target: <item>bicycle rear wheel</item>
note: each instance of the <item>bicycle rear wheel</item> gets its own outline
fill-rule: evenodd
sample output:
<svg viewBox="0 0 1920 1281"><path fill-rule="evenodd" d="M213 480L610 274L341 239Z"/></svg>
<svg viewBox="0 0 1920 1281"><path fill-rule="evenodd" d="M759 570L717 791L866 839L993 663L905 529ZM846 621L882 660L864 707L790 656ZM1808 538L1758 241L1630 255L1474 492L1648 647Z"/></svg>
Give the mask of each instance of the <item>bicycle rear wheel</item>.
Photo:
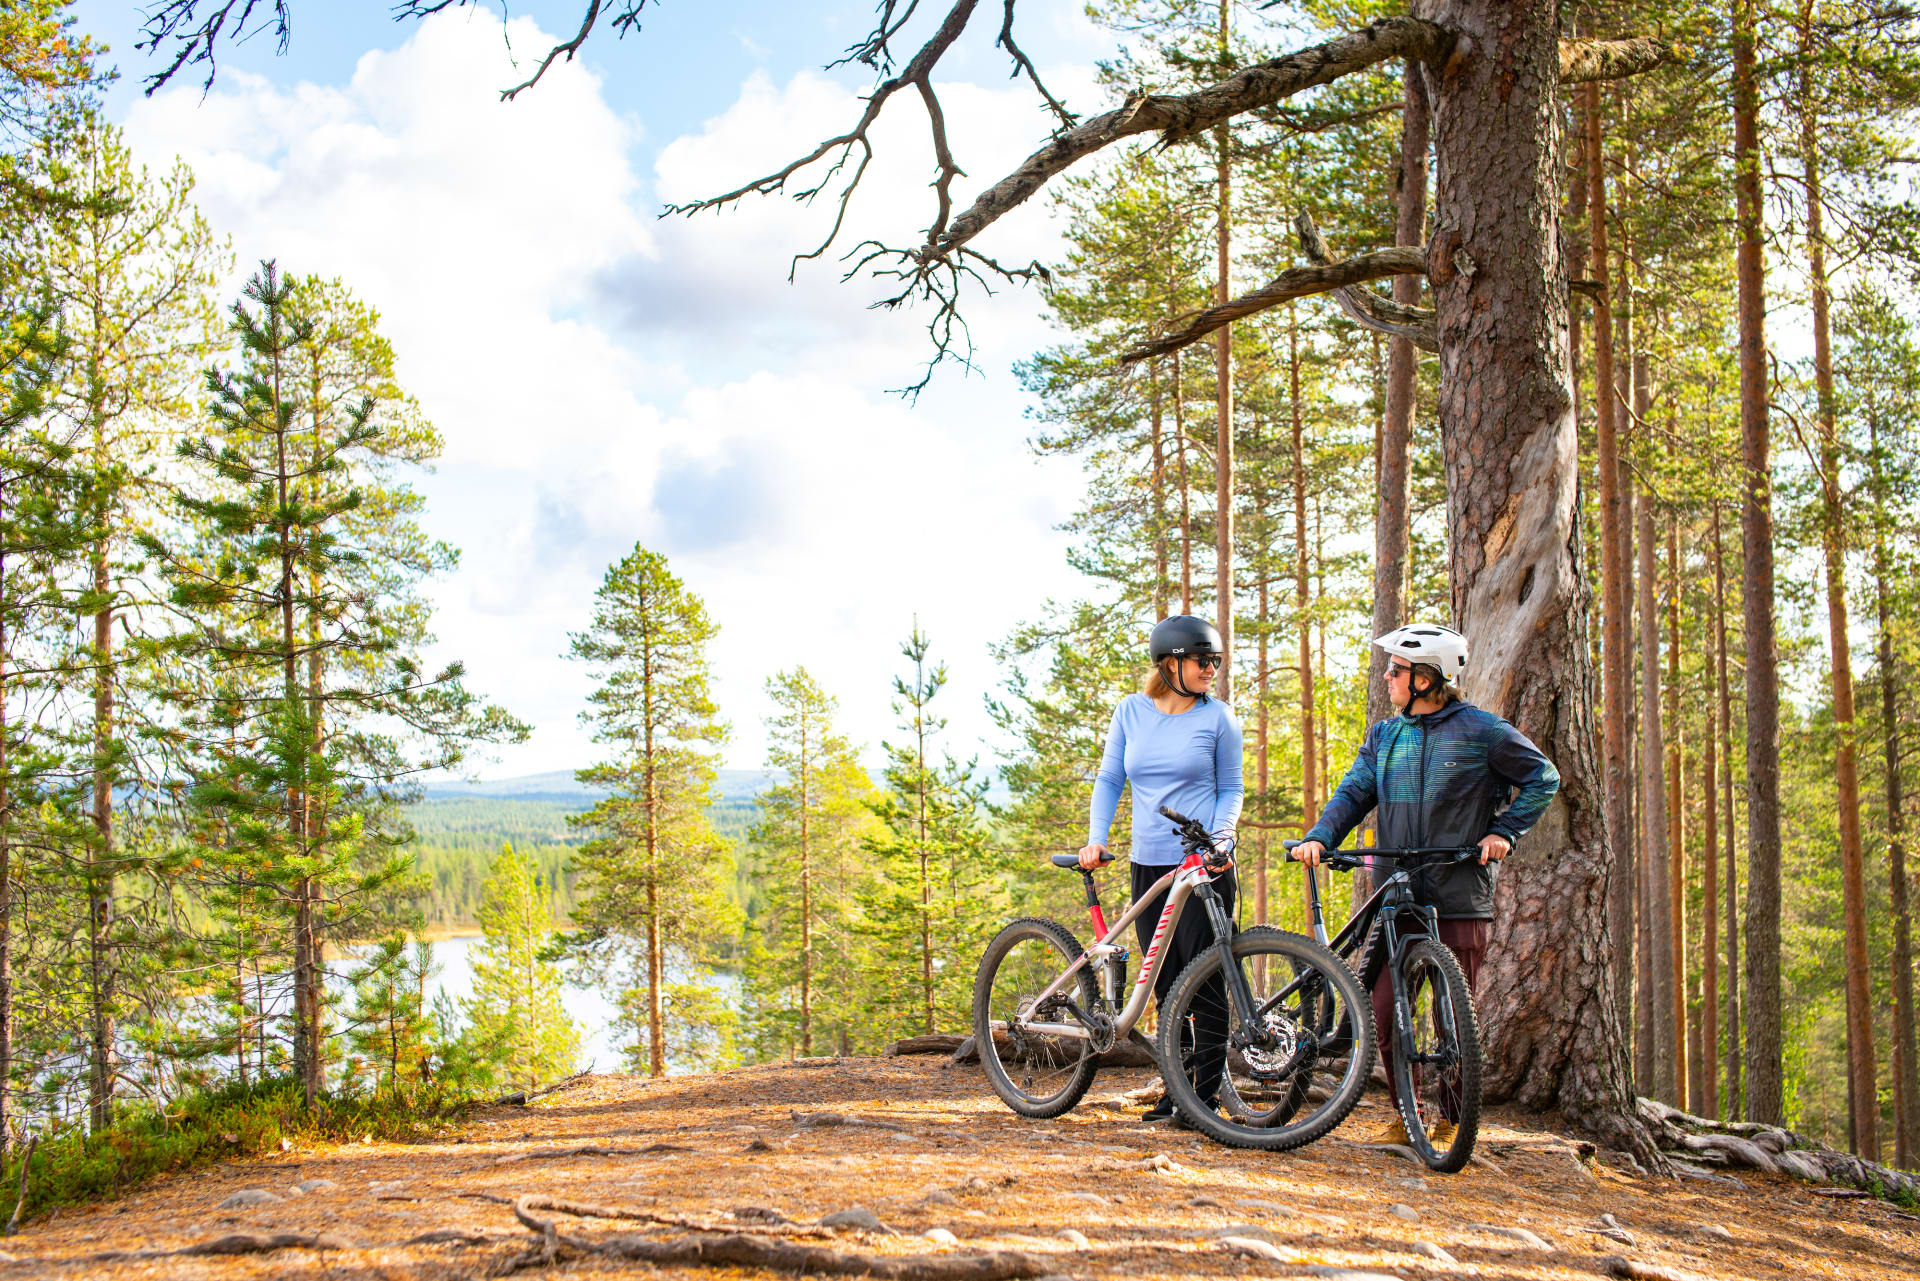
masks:
<svg viewBox="0 0 1920 1281"><path fill-rule="evenodd" d="M1081 1025L1069 1006L1069 1000L1092 1012L1097 993L1090 967L1085 967L1043 1002L1038 999L1084 950L1066 927L1054 920L1025 917L1006 926L987 946L976 980L973 1011L975 1042L988 1080L997 1095L1017 1114L1037 1119L1057 1116L1072 1108L1084 1095L1096 1073L1092 1039L1035 1033L1025 1027L1033 1022Z"/></svg>
<svg viewBox="0 0 1920 1281"><path fill-rule="evenodd" d="M1402 955L1400 970L1407 1004L1407 1027L1394 1029L1394 1078L1402 1117L1414 1151L1436 1172L1457 1172L1468 1164L1476 1141L1481 1101L1481 1052L1472 995L1459 961L1450 949L1429 937L1411 940ZM1443 1121L1452 1123L1452 1133L1437 1144L1432 1136Z"/></svg>
<svg viewBox="0 0 1920 1281"><path fill-rule="evenodd" d="M1212 1139L1232 1146L1278 1150L1296 1148L1329 1134L1357 1105L1371 1072L1374 1049L1373 1029L1364 992L1352 970L1315 940L1269 927L1254 927L1236 935L1230 951L1251 989L1260 1032L1270 1039L1265 1047L1252 1043L1257 1030L1244 1024L1228 998L1218 950L1209 948L1176 979L1162 1010L1159 1047L1165 1083L1179 1111ZM1229 1050L1217 1070L1190 1062L1195 1034L1209 1028L1223 1031ZM1205 1075L1206 1098L1194 1081Z"/></svg>

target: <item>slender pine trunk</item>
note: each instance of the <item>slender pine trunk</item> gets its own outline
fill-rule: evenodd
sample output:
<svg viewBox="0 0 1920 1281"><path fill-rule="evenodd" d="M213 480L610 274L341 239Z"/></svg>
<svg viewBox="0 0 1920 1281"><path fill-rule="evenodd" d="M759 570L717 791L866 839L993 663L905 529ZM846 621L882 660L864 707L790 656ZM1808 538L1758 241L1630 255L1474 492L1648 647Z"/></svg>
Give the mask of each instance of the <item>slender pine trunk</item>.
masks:
<svg viewBox="0 0 1920 1281"><path fill-rule="evenodd" d="M1725 1075L1725 1093L1722 1110L1728 1118L1741 1115L1743 1082L1739 984L1740 974L1740 941L1731 722L1731 699L1728 672L1728 639L1725 566L1720 505L1716 501L1712 508L1715 597L1715 672L1719 754L1722 761L1721 794L1724 829L1725 867L1724 917L1726 958L1723 1059Z"/></svg>
<svg viewBox="0 0 1920 1281"><path fill-rule="evenodd" d="M1765 330L1765 297L1754 1L1734 0L1732 26L1734 147L1737 238L1736 263L1743 482L1742 537L1746 658L1748 879L1745 933L1747 1116L1775 1126L1785 1121L1780 938L1781 886L1777 656L1775 630L1768 375Z"/></svg>
<svg viewBox="0 0 1920 1281"><path fill-rule="evenodd" d="M1669 512L1667 520L1667 668L1665 704L1668 829L1668 915L1670 934L1673 1039L1675 1047L1676 1104L1695 1109L1698 1100L1688 1097L1693 1077L1688 1012L1685 809L1683 760L1684 750L1683 726L1679 716L1679 675L1680 577L1676 518Z"/></svg>
<svg viewBox="0 0 1920 1281"><path fill-rule="evenodd" d="M1231 659L1234 635L1234 399L1231 324L1217 330L1215 358L1216 390L1216 530L1216 623L1226 661L1218 671L1216 683L1220 700L1229 702L1234 676ZM1231 132L1224 123L1216 129L1217 247L1216 304L1224 304L1231 300L1230 262L1231 252ZM1219 0L1218 11L1220 54L1224 63L1230 55L1230 0Z"/></svg>
<svg viewBox="0 0 1920 1281"><path fill-rule="evenodd" d="M1877 408L1869 401L1868 418L1876 506L1882 508L1875 523L1874 572L1880 697L1884 739L1883 747L1888 840L1889 910L1892 937L1891 986L1894 1008L1890 1041L1892 1086L1894 1165L1911 1169L1920 1159L1920 1070L1916 1054L1914 975L1910 894L1904 826L1904 792L1894 662L1890 592L1890 557L1884 508L1886 491L1878 439Z"/></svg>

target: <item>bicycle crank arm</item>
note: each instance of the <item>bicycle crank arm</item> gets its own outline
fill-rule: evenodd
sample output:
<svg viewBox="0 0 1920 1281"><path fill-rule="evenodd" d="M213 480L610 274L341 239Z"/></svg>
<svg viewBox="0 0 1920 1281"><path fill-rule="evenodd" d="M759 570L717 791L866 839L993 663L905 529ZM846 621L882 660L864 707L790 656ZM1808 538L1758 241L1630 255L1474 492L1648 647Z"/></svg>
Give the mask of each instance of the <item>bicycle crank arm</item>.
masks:
<svg viewBox="0 0 1920 1281"><path fill-rule="evenodd" d="M1091 1039L1088 1031L1085 1027L1075 1024L1031 1022L1021 1023L1017 1027L1000 1021L993 1021L990 1026L996 1032L1005 1031L1011 1034L1048 1036L1077 1039Z"/></svg>

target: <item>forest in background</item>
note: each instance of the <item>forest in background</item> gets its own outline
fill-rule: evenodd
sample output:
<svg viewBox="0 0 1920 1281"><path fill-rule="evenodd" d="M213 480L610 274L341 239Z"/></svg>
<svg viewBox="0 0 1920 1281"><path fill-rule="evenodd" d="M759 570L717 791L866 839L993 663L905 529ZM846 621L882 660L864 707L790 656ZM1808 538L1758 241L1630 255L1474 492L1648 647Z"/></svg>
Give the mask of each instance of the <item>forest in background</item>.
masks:
<svg viewBox="0 0 1920 1281"><path fill-rule="evenodd" d="M1085 594L1044 603L1000 649L1002 686L953 692L931 637L904 627L882 771L834 727L836 700L798 661L768 683L771 784L748 806L725 800L717 769L729 730L698 659L719 623L661 555L640 545L609 570L571 653L595 681L586 715L601 751L562 827L534 800L421 807L416 779L527 727L417 654L432 626L423 585L458 555L429 536L409 477L438 454L441 433L395 379L395 354L348 283L260 264L238 300L213 295L233 266L192 205L190 172L148 173L92 108L100 70L54 0L33 0L0 20L7 251L0 542L0 1146L42 1138L100 1158L116 1129L272 1083L310 1116L355 1100L427 1108L505 1079L548 1080L570 1064L561 971L611 994L634 1069L878 1049L897 1036L965 1026L974 956L1009 914L1078 915L1078 884L1044 862L1085 842L1087 794L1113 704L1139 684L1146 630L1174 611L1217 616L1233 653L1223 689L1247 730L1249 799L1240 855L1248 918L1302 925L1301 893L1276 844L1312 821L1382 702L1367 638L1406 618L1461 619L1472 570L1533 530L1508 510L1463 514L1460 493L1530 461L1449 447L1464 391L1447 383L1440 289L1481 269L1469 258L1395 260L1322 300L1297 284L1353 245L1423 245L1440 233L1439 82L1418 50L1065 176L1049 193L1069 243L1039 292L1060 336L1015 371L1035 399L1033 448L1081 462L1086 500L1069 524ZM1629 1055L1633 1091L1711 1116L1757 1116L1904 1166L1917 1160L1908 811L1917 710L1898 675L1915 650L1920 354L1905 290L1920 274L1911 174L1917 30L1905 8L1855 4L1570 9L1562 30L1606 37L1659 29L1668 49L1617 75L1566 53L1545 136L1561 236L1539 268L1564 272L1576 491L1559 551L1577 578L1512 583L1513 614L1539 591L1570 601L1566 671L1596 677L1560 722L1563 773L1598 780L1611 998L1588 1033ZM1383 16L1376 7L1124 1L1094 7L1116 39L1102 89L1173 96L1231 82L1280 52ZM486 932L495 977L471 1010L428 1010L419 930L434 916L470 910ZM956 697L986 698L1012 752L984 762L947 740L940 712ZM1562 849L1573 795L1519 852ZM1483 667L1517 652L1493 625L1472 636ZM737 1004L699 976L738 974Z"/></svg>

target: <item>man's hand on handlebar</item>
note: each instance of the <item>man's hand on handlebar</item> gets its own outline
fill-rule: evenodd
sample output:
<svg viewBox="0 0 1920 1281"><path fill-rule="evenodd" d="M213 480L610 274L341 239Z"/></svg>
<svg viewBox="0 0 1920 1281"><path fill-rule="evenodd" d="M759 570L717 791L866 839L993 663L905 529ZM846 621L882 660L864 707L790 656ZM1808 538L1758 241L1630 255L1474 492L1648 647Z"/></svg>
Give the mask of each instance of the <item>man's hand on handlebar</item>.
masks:
<svg viewBox="0 0 1920 1281"><path fill-rule="evenodd" d="M1512 849L1511 842L1506 838L1498 834L1490 833L1478 842L1481 852L1478 862L1484 867L1490 860L1496 862L1502 861Z"/></svg>
<svg viewBox="0 0 1920 1281"><path fill-rule="evenodd" d="M1326 852L1324 845L1317 840L1305 840L1294 846L1291 852L1292 857L1310 867L1320 866L1322 857Z"/></svg>
<svg viewBox="0 0 1920 1281"><path fill-rule="evenodd" d="M1086 871L1096 870L1111 858L1107 845L1100 843L1086 845L1078 854L1079 866Z"/></svg>

